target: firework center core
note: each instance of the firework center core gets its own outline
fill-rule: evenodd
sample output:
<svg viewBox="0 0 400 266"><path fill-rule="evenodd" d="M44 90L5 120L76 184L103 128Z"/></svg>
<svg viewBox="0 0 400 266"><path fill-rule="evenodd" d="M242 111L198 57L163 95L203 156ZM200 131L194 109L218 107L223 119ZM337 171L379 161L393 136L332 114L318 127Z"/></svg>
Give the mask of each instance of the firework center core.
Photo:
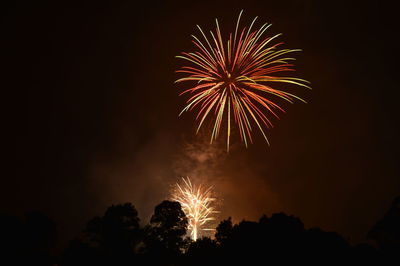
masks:
<svg viewBox="0 0 400 266"><path fill-rule="evenodd" d="M221 79L226 85L230 85L234 83L235 83L235 79L237 79L232 75L230 74L232 73L226 72L225 75L222 76Z"/></svg>

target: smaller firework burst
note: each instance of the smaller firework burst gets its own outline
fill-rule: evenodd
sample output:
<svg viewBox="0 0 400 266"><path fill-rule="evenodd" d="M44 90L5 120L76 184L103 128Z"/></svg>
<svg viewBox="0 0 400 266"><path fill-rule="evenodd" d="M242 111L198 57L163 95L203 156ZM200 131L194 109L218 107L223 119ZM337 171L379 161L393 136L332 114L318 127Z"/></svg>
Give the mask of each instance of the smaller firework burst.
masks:
<svg viewBox="0 0 400 266"><path fill-rule="evenodd" d="M215 230L207 227L208 222L216 219L212 215L218 212L212 207L216 199L212 197L212 186L205 188L202 185L194 186L188 177L186 178L182 178L182 183L180 184L177 183L175 188L172 194L172 200L179 202L189 221L188 228L191 237L195 242L199 236L201 231L210 231Z"/></svg>

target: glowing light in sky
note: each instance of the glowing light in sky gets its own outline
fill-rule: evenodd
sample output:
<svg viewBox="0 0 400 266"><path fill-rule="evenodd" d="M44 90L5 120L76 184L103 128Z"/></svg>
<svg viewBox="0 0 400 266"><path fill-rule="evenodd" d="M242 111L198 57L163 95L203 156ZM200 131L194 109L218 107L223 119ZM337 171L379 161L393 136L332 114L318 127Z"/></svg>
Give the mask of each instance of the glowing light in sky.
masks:
<svg viewBox="0 0 400 266"><path fill-rule="evenodd" d="M278 34L270 37L262 37L271 24L263 24L258 30L252 30L257 17L252 22L248 28L245 27L239 30L240 20L243 11L241 11L237 20L235 32L229 34L229 38L225 41L222 36L217 18L215 32L210 31L210 39L197 24L202 39L192 35L192 41L196 47L196 52L184 52L177 57L186 60L190 65L181 67L177 72L185 75L179 79L175 82L192 82L190 88L183 91L180 95L190 94L185 106L180 114L197 108L198 132L207 117L212 115L213 125L211 137L211 142L217 138L220 133L222 121L226 119L227 143L227 149L229 150L231 132L232 116L238 129L241 139L247 147L249 141L253 142L252 135L253 127L258 128L269 145L264 127L269 128L273 126L267 114L279 118L278 111L285 112L283 108L277 104L276 99L280 98L292 104L295 100L305 101L297 96L274 86L274 83L281 83L292 84L309 88L307 80L278 74L294 71L293 66L290 62L296 59L287 55L293 52L302 51L298 49L278 49L284 42L275 43L275 39L282 34Z"/></svg>
<svg viewBox="0 0 400 266"><path fill-rule="evenodd" d="M188 229L193 240L196 241L199 236L201 231L208 231L214 229L206 227L208 222L214 220L213 214L217 213L214 208L213 205L216 199L212 197L212 187L202 188L204 187L200 185L193 185L189 178L182 178L181 184L177 183L172 195L172 200L179 202L188 219Z"/></svg>

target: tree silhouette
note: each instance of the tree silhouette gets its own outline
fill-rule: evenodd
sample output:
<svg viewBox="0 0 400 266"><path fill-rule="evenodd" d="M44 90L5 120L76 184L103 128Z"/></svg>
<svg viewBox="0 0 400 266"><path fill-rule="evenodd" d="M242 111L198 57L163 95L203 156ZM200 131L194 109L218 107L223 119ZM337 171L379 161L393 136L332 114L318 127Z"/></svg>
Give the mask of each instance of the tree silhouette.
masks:
<svg viewBox="0 0 400 266"><path fill-rule="evenodd" d="M183 250L187 242L183 239L186 234L188 221L181 207L180 202L164 201L156 206L150 221L150 225L146 227L145 231L144 246L145 244L144 252L151 255L154 254L159 254L164 259L176 258Z"/></svg>
<svg viewBox="0 0 400 266"><path fill-rule="evenodd" d="M112 265L121 265L127 262L135 261L135 250L141 239L141 230L139 226L139 221L138 214L134 206L130 202L125 204L113 205L107 209L103 217L95 217L89 221L84 232L82 239L77 239L71 242L69 247L65 255L67 264L75 264L82 261L82 257L87 261L92 263L94 261L105 263Z"/></svg>
<svg viewBox="0 0 400 266"><path fill-rule="evenodd" d="M40 212L30 212L21 219L12 216L0 214L0 260L7 263L3 265L53 265L56 261L53 248L56 242L56 224L48 217Z"/></svg>
<svg viewBox="0 0 400 266"><path fill-rule="evenodd" d="M70 266L81 265L108 265L106 262L110 260L98 247L94 247L89 244L81 239L73 239L69 244L63 254L61 264L63 266L67 266L72 265Z"/></svg>
<svg viewBox="0 0 400 266"><path fill-rule="evenodd" d="M304 226L300 219L296 217L287 215L283 213L277 213L268 218L267 216L263 216L260 220L260 234L263 238L259 241L262 241L264 246L267 246L270 251L277 256L283 255L282 252L290 252L296 254L301 253L300 248L300 244L303 240L305 232Z"/></svg>
<svg viewBox="0 0 400 266"><path fill-rule="evenodd" d="M281 213L274 214L269 218L265 215L260 218L259 222L246 221L244 220L239 223L232 226L231 219L224 220L218 225L215 236L219 249L219 253L217 257L222 264L234 264L240 261L246 261L247 265L258 264L259 261L272 260L278 260L282 263L295 262L306 262L317 261L318 256L332 257L332 260L336 260L341 261L348 252L349 244L341 237L335 233L327 232L317 229L305 230L304 226L299 218Z"/></svg>
<svg viewBox="0 0 400 266"><path fill-rule="evenodd" d="M220 245L225 244L228 239L230 239L232 232L233 227L231 217L228 218L228 219L221 221L217 227L216 228L215 238L218 244Z"/></svg>
<svg viewBox="0 0 400 266"><path fill-rule="evenodd" d="M301 242L302 246L301 252L302 256L308 259L311 259L312 262L318 262L322 258L330 258L331 261L337 263L344 263L347 257L349 250L350 246L346 240L341 236L334 232L328 232L324 231L319 228L312 228L306 231L305 239Z"/></svg>
<svg viewBox="0 0 400 266"><path fill-rule="evenodd" d="M21 260L22 250L22 246L20 245L24 242L23 226L22 222L16 217L0 213L0 248L1 260L6 261L15 262Z"/></svg>
<svg viewBox="0 0 400 266"><path fill-rule="evenodd" d="M131 203L113 205L107 209L103 216L95 217L88 222L81 237L72 240L60 259L53 256L52 251L56 238L56 227L53 221L41 213L33 212L26 215L25 219L0 214L0 238L1 262L10 262L14 265L52 265L57 264L62 266L77 265L207 265L250 265L267 264L271 261L277 261L281 264L295 263L318 264L362 264L373 263L380 265L389 260L399 262L400 246L400 197L397 197L384 217L371 230L367 236L376 241L378 248L364 242L353 246L336 232L328 232L318 228L305 229L303 223L299 218L281 213L276 213L269 217L264 214L257 222L244 220L234 225L231 217L220 222L216 229L214 239L206 237L193 241L185 238L188 220L178 202L164 201L157 205L149 222L144 228L140 228L137 210Z"/></svg>
<svg viewBox="0 0 400 266"><path fill-rule="evenodd" d="M196 240L198 241L192 241L190 244L188 249L186 253L186 257L183 265L209 265L217 261L218 251L218 247L216 241L208 237L204 237L202 238Z"/></svg>
<svg viewBox="0 0 400 266"><path fill-rule="evenodd" d="M123 253L128 254L133 252L137 244L140 240L140 231L138 214L134 206L130 203L123 204L109 207L102 218L96 217L89 222L85 231L92 240L97 242L101 249L108 253L117 254Z"/></svg>
<svg viewBox="0 0 400 266"><path fill-rule="evenodd" d="M376 242L380 249L387 255L400 255L400 196L393 201L392 205L383 218L375 224L368 234L368 237Z"/></svg>
<svg viewBox="0 0 400 266"><path fill-rule="evenodd" d="M37 212L31 212L26 215L24 226L25 243L26 251L29 257L30 263L35 264L48 265L52 265L53 261L52 254L52 250L56 242L56 224L48 217L44 214L36 211Z"/></svg>

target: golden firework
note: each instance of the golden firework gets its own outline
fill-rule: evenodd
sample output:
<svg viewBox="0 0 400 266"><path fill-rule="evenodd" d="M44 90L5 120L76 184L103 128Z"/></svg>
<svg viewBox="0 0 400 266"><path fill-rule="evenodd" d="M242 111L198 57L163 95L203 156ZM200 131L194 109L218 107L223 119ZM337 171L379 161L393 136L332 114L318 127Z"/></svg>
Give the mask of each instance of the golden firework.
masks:
<svg viewBox="0 0 400 266"><path fill-rule="evenodd" d="M205 188L202 185L194 186L188 177L186 178L182 178L182 183L180 184L177 183L172 195L172 200L176 201L180 203L184 212L188 219L188 228L191 237L195 242L199 236L201 231L208 231L214 229L206 227L208 222L214 220L213 214L217 213L213 206L216 199L212 197L212 186Z"/></svg>

